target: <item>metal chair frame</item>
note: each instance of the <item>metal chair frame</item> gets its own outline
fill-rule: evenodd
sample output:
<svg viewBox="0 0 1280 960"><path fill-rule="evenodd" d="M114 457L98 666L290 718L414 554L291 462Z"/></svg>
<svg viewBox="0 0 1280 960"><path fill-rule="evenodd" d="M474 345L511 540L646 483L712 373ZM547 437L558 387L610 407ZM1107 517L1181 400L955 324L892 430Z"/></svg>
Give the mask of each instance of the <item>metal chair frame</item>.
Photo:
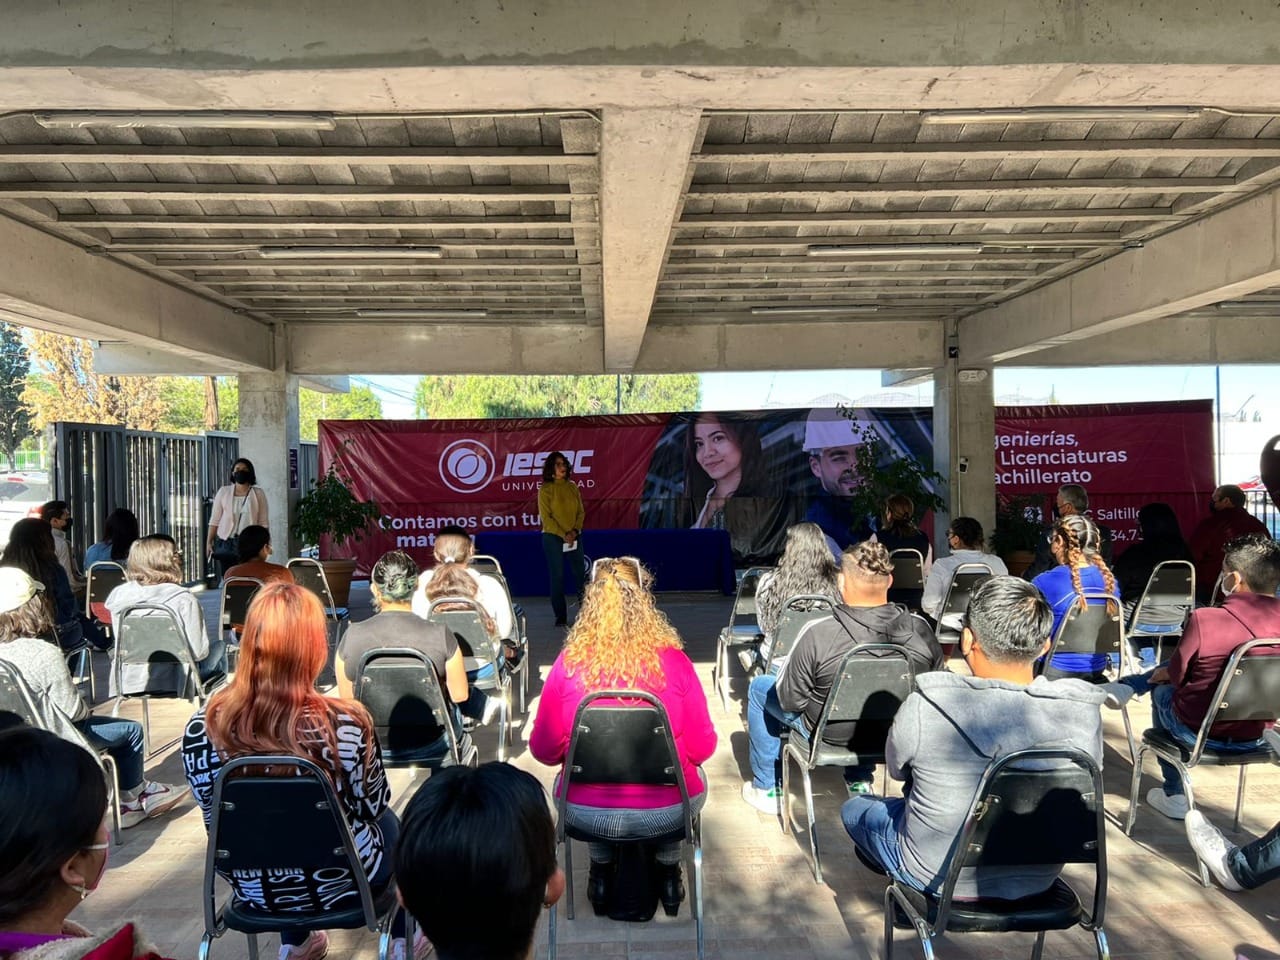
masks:
<svg viewBox="0 0 1280 960"><path fill-rule="evenodd" d="M774 568L757 566L746 569L739 581L733 604L730 611L728 623L718 634L716 654L712 672L713 687L719 695L723 710L728 713L730 700L729 679L729 648L756 645L763 637L757 619L756 595L762 580Z"/></svg>
<svg viewBox="0 0 1280 960"><path fill-rule="evenodd" d="M909 593L917 597L922 594L926 579L924 571L924 556L920 551L913 548L898 548L890 552L890 560L893 565L892 582L889 592L890 602L906 603L901 598L901 593ZM912 609L918 609L919 604L918 600Z"/></svg>
<svg viewBox="0 0 1280 960"><path fill-rule="evenodd" d="M831 597L812 594L803 594L789 597L783 605L777 629L772 637L766 637L762 657L767 669L771 669L772 662L789 657L805 627L812 621L831 615L837 602ZM809 609L803 609L803 603L809 603Z"/></svg>
<svg viewBox="0 0 1280 960"><path fill-rule="evenodd" d="M1136 657L1135 639L1143 638L1155 640L1155 661L1160 664L1164 640L1180 638L1185 627L1186 616L1195 606L1195 568L1193 563L1184 560L1162 561L1156 565L1131 616L1125 631L1125 646L1131 661ZM1183 624L1177 631L1159 633L1144 631L1141 627L1144 609L1149 606L1180 606L1185 608ZM1171 582L1176 589L1170 587Z"/></svg>
<svg viewBox="0 0 1280 960"><path fill-rule="evenodd" d="M503 576L503 571L500 562L496 556L488 554L477 554L473 555L468 565L483 574Z"/></svg>
<svg viewBox="0 0 1280 960"><path fill-rule="evenodd" d="M968 599L979 584L994 576L994 571L986 563L966 562L957 566L949 580L942 607L936 622L935 637L940 646L950 646L958 643L962 631L947 622L947 618L963 617L967 610Z"/></svg>
<svg viewBox="0 0 1280 960"><path fill-rule="evenodd" d="M1259 647L1280 647L1280 638L1257 638L1243 644L1234 651L1223 671L1212 701L1216 706L1207 713L1197 732L1195 743L1184 761L1181 748L1176 751L1149 739L1150 730L1145 733L1135 755L1130 790L1130 805L1125 827L1125 835L1130 835L1136 820L1143 759L1149 752L1173 765L1179 774L1189 808L1194 810L1195 802L1190 771L1208 755L1218 765L1239 767L1233 831L1239 830L1248 765L1271 762L1273 753L1265 743L1255 751L1235 754L1219 753L1206 746L1212 728L1217 722L1239 720L1276 720L1280 715L1280 651L1271 655L1251 655ZM1210 887L1210 875L1204 863L1197 863L1203 886Z"/></svg>
<svg viewBox="0 0 1280 960"><path fill-rule="evenodd" d="M1093 933L1099 959L1108 960L1110 953L1103 927L1107 889L1106 838L1102 774L1098 763L1081 750L1031 748L996 758L985 770L945 870L943 886L937 896L924 894L928 917L922 915L911 901L923 896L892 879L885 893L884 935L886 960L893 958L894 909L903 911L918 937L927 960L934 960L933 944L947 929L952 917L954 891L962 869L982 865L1010 865L1038 863L1092 863L1094 867L1093 900L1090 912L1081 911L1078 925ZM1076 849L1064 850L1063 824L1057 821L1057 807L1043 802L1056 789L1054 778L1064 770L1018 770L1018 764L1064 761L1090 778L1089 792L1078 792L1093 830L1086 830L1083 817L1075 826L1081 835L1093 834ZM1009 791L1017 793L1018 781L1029 782L1043 778L1046 787L1028 813L1013 809L1002 793L1008 780ZM1055 845L1043 862L1025 858L1026 844L1015 841L1033 832ZM1005 811L1014 818L1044 821L1036 832L1024 823L1009 829L1018 835L1013 843L998 834ZM1018 930L1034 930L1038 934L1030 957L1041 960L1046 931L1053 928L1019 925ZM1079 908L1079 896L1061 877L1054 886L1070 892ZM981 911L996 921L1002 914L1001 910ZM998 901L1013 910L1022 901ZM973 902L964 904L968 913L980 912ZM1025 797L1013 797L1018 806L1028 806Z"/></svg>
<svg viewBox="0 0 1280 960"><path fill-rule="evenodd" d="M478 601L468 597L442 597L429 602L427 619L439 622L454 631L465 658L469 661L468 670L474 670L488 663L494 667L493 677L472 683L476 689L496 692L500 699L497 761L505 762L507 749L512 744L511 699L511 672L507 669L500 639L491 641L483 627L483 618L487 613ZM453 618L459 615L469 617L468 624L473 622L485 639L477 643L455 628ZM444 606L453 606L461 609L443 610Z"/></svg>
<svg viewBox="0 0 1280 960"><path fill-rule="evenodd" d="M790 761L794 761L801 774L805 798L808 836L815 884L823 882L810 773L819 766L848 766L863 763L885 763L884 749L893 716L914 687L914 674L904 648L893 644L877 643L858 645L846 654L833 681L831 689L812 734L802 738L789 728L782 729L782 826L784 833L795 826L790 790ZM860 752L826 743L823 738L830 722L884 722L884 739L879 739L879 751ZM880 694L896 698L896 706L886 715L881 703L874 704L875 715L866 715L870 700Z"/></svg>
<svg viewBox="0 0 1280 960"><path fill-rule="evenodd" d="M113 561L97 561L85 573L86 579L84 612L87 618L95 620L108 638L113 636L111 619L109 613L103 619L93 607L104 607L106 598L115 587L125 582L127 578L123 565ZM68 666L72 673L73 682L77 685L88 682L90 704L96 703L96 680L92 655L95 649L86 639L80 646L68 651ZM73 656L77 665L71 666Z"/></svg>
<svg viewBox="0 0 1280 960"><path fill-rule="evenodd" d="M297 557L288 559L286 566L294 576L297 583L315 594L320 598L327 617L336 623L347 619L347 609L336 606L331 588L328 584L324 569L318 560L307 557ZM300 577L299 570L305 571Z"/></svg>
<svg viewBox="0 0 1280 960"><path fill-rule="evenodd" d="M503 640L520 652L516 661L507 660L507 666L513 678L518 676L519 712L522 716L526 713L529 681L529 642L526 616L522 612L518 612L507 581L499 565L496 570L478 570L481 574L494 580L502 586L512 621L512 633ZM478 555L487 559L497 559L482 555Z"/></svg>
<svg viewBox="0 0 1280 960"><path fill-rule="evenodd" d="M236 576L224 578L220 590L218 623L224 636L231 635L227 642L228 656L238 655L239 647L239 636L234 625L238 622L243 625L247 616L247 610L257 592L266 584L262 579L250 577Z"/></svg>
<svg viewBox="0 0 1280 960"><path fill-rule="evenodd" d="M694 812L668 715L661 701L651 692L640 690L605 690L588 693L578 705L555 800L557 817L556 844L563 847L566 882L566 913L569 920L574 919L572 839L586 840L587 836L566 826L567 796L571 784L583 780L590 783L635 783L679 787L683 811L683 840L690 853L690 870L693 892L691 908L695 922L698 960L704 960L704 942L701 814ZM648 756L638 754L647 745L634 742L609 744L611 770L585 770L581 764L582 738L592 733L591 714L596 711L643 711L653 718L644 726L651 735ZM548 960L556 960L558 906L552 905L549 921L548 936ZM662 738L666 752L656 750L652 738ZM600 700L619 700L618 704L599 704Z"/></svg>
<svg viewBox="0 0 1280 960"><path fill-rule="evenodd" d="M272 786L293 786L300 794L302 785L315 784L325 799L315 802L315 810L327 810L331 813L335 836L341 845L333 848L334 855L343 855L360 899L363 927L379 933L378 960L387 960L390 950L392 921L400 908L392 895L388 909L380 916L370 884L365 873L349 827L342 813L342 807L328 775L313 761L301 757L281 755L250 755L232 759L219 770L214 782L202 891L205 927L198 952L198 960L208 960L212 942L229 929L239 929L228 921L228 908L235 906L233 892L218 906L216 893L217 863L231 855L221 845L220 829L223 811L235 810L235 804L224 799L229 776L244 770L246 775L234 785L238 789L250 786L253 780L270 780ZM252 768L267 767L296 767L295 776L253 777ZM259 960L258 931L243 930L247 935L249 960ZM413 917L406 912L406 944L414 941ZM323 925L334 926L334 918L330 915ZM294 925L284 921L279 929L287 929ZM290 915L285 913L278 916L287 921Z"/></svg>
<svg viewBox="0 0 1280 960"><path fill-rule="evenodd" d="M422 651L410 648L389 647L367 651L360 659L354 684L355 696L369 712L376 728L390 728L392 716L383 717L378 704L369 702L370 667L382 660L399 661L402 666L417 666L412 675L422 686L411 694L426 704L437 724L445 733L448 745L448 755L455 765L478 766L478 751L473 742L464 753L461 747L453 723L452 710L430 660ZM389 733L378 737L384 745L383 764L389 768L426 766L430 768L441 766L444 756L438 762L416 761L396 761L385 750L391 739Z"/></svg>

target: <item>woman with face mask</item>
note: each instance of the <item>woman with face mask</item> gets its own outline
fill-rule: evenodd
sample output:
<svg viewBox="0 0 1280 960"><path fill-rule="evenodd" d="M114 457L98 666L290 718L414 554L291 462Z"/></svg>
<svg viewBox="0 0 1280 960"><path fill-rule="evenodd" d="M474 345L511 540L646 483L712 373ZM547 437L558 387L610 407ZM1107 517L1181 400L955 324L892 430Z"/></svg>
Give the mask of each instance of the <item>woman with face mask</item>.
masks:
<svg viewBox="0 0 1280 960"><path fill-rule="evenodd" d="M110 845L107 812L107 788L101 768L86 750L47 731L20 724L11 713L4 717L13 724L0 731L0 882L0 956L8 960L75 960L90 957L122 956L142 960L161 960L132 922L93 934L67 918L74 908L100 886L105 873Z"/></svg>
<svg viewBox="0 0 1280 960"><path fill-rule="evenodd" d="M220 488L214 496L207 537L206 552L218 561L221 574L239 562L238 537L245 528L254 525L269 528L268 506L266 494L256 483L256 474L252 461L240 457L233 463L229 483Z"/></svg>

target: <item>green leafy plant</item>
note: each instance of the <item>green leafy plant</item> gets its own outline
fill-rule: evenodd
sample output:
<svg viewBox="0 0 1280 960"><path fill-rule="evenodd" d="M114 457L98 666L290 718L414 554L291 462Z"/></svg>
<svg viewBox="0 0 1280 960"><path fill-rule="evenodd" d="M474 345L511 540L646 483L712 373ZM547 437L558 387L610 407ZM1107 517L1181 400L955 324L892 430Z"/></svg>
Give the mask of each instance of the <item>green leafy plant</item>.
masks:
<svg viewBox="0 0 1280 960"><path fill-rule="evenodd" d="M947 502L934 491L944 488L947 481L941 474L927 468L915 459L892 450L873 427L857 420L855 408L840 406L837 412L850 420L859 444L855 449L855 471L861 482L850 497L855 516L882 518L886 499L893 494L902 494L910 498L915 508L915 518L918 522L929 510L944 510Z"/></svg>
<svg viewBox="0 0 1280 960"><path fill-rule="evenodd" d="M348 485L348 479L337 471L335 465L331 462L326 473L317 480L314 488L298 500L293 528L295 535L306 545L318 545L323 536L329 536L333 550L338 551L349 541L359 542L373 525L380 522L382 512L375 502L358 500Z"/></svg>
<svg viewBox="0 0 1280 960"><path fill-rule="evenodd" d="M1021 496L998 499L995 526L989 545L991 551L1003 557L1018 551L1035 551L1040 538L1043 534L1042 503L1033 497Z"/></svg>

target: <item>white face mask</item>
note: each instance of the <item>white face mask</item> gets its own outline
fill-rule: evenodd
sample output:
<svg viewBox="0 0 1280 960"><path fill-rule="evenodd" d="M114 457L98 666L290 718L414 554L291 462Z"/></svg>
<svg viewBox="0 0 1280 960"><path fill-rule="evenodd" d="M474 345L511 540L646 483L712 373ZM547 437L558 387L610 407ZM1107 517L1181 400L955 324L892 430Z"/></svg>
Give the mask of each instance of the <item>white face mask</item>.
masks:
<svg viewBox="0 0 1280 960"><path fill-rule="evenodd" d="M1224 597L1232 595L1239 589L1240 579L1239 574L1234 573L1224 574L1222 584L1222 593ZM1227 587L1228 578L1234 578L1234 582L1230 588Z"/></svg>

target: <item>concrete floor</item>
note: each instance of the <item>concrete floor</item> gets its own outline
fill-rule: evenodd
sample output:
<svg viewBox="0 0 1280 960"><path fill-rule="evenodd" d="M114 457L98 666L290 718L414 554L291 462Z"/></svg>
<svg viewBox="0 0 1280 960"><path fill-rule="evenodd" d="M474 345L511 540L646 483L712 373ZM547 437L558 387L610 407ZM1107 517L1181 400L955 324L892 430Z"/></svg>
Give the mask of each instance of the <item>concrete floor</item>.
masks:
<svg viewBox="0 0 1280 960"><path fill-rule="evenodd" d="M721 746L705 768L712 788L704 816L706 934L708 958L795 960L881 957L883 881L858 864L837 817L844 790L837 771L819 771L815 778L825 883L813 883L802 833L783 834L778 822L743 804L738 792L746 771L747 742L739 700L727 715L713 698L712 710ZM1144 807L1130 840L1115 823L1126 814L1130 765L1119 713L1105 710L1109 885L1106 927L1113 956L1170 960L1185 958L1280 958L1280 911L1275 888L1237 894L1199 887L1183 827ZM200 891L206 838L198 810L190 803L177 812L126 831L124 845L112 849L109 870L101 886L72 916L91 929L102 929L124 917L138 919L166 958L194 957L203 928ZM577 920L559 917L559 956L603 960L693 956L695 940L687 906L676 919L659 915L647 924L624 924L593 916L585 897L586 869L576 876ZM660 603L680 631L709 691L715 636L729 609L729 597L668 595ZM1252 768L1241 840L1259 835L1280 819L1280 768ZM1030 955L1031 935L961 936L940 946L942 956L997 958ZM1228 826L1236 782L1232 771L1205 769L1194 772L1198 801L1214 823ZM561 641L545 600L526 600L535 665L545 674ZM376 956L376 937L368 932L333 932L330 956L370 960ZM157 702L151 711L155 742L177 735L191 708L184 702ZM1093 956L1093 939L1081 931L1049 934L1046 957ZM248 956L245 938L229 933L213 945L214 960L235 960ZM532 760L519 734L512 761L550 786L554 771ZM179 758L172 748L148 772L155 779L178 782L184 779ZM411 792L408 771L396 770L390 774L397 809ZM495 757L496 735L486 728L477 738L483 760ZM918 947L905 930L896 937L900 956L918 956ZM352 599L356 619L369 615L367 590ZM545 920L537 933L537 956L546 956ZM1135 727L1142 729L1145 706L1133 710ZM140 705L129 703L122 712L140 717ZM1142 792L1155 783L1150 765ZM579 849L574 864L585 866L585 850ZM740 699L746 688L740 678L734 690ZM263 948L275 949L275 938L264 938Z"/></svg>

